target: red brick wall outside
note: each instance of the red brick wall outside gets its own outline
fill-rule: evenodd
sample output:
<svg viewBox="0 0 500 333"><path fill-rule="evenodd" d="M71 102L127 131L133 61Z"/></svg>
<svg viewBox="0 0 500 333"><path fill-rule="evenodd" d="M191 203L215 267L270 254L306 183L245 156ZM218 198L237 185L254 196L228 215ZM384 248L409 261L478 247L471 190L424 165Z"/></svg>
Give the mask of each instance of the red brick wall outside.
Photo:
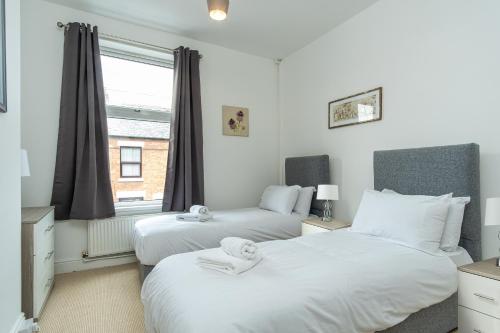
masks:
<svg viewBox="0 0 500 333"><path fill-rule="evenodd" d="M111 180L114 202L118 202L117 192L126 191L145 191L144 200L153 200L155 194L164 192L166 170L169 141L160 139L143 139L120 137L109 137L109 152ZM142 177L143 181L132 181L129 179L120 179L120 149L119 142L121 141L143 143L142 150Z"/></svg>

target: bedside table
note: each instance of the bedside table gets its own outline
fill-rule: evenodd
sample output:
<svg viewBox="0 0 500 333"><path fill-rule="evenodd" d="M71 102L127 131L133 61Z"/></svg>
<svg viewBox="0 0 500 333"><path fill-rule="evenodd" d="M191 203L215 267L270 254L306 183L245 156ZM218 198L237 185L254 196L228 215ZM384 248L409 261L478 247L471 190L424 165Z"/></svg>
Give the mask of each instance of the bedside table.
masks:
<svg viewBox="0 0 500 333"><path fill-rule="evenodd" d="M500 332L500 268L496 267L496 258L459 267L458 307L459 327L459 332L476 332L481 333L496 332Z"/></svg>
<svg viewBox="0 0 500 333"><path fill-rule="evenodd" d="M315 217L308 217L302 221L302 235L323 232L328 232L334 230L351 227L352 224L348 223L334 219L330 222L322 222L321 218Z"/></svg>

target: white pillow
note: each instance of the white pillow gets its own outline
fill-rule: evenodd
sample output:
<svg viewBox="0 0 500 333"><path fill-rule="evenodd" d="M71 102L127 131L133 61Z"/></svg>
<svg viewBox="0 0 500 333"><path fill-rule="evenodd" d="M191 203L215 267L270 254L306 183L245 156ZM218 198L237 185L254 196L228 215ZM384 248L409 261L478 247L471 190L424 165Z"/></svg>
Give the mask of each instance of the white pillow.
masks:
<svg viewBox="0 0 500 333"><path fill-rule="evenodd" d="M277 212L283 214L290 215L297 201L298 196L300 187L298 186L283 186L273 185L267 187L263 192L259 206L260 208Z"/></svg>
<svg viewBox="0 0 500 333"><path fill-rule="evenodd" d="M438 198L447 197L451 199L450 206L442 237L440 243L440 248L444 251L452 252L457 250L460 239L465 207L470 201L470 197L458 197L452 198L452 194L448 194L443 196L437 197ZM390 193L400 195L402 195L394 191L388 189L384 189L381 193Z"/></svg>
<svg viewBox="0 0 500 333"><path fill-rule="evenodd" d="M376 236L393 240L414 248L429 252L436 252L439 248L442 235L450 204L450 198L445 198L423 197L396 195L370 190L365 190L363 197L353 222L352 231Z"/></svg>
<svg viewBox="0 0 500 333"><path fill-rule="evenodd" d="M313 187L300 187L299 189L299 193L298 198L295 205L293 209L293 211L299 214L304 217L310 216L309 215L312 199L314 192L315 188Z"/></svg>

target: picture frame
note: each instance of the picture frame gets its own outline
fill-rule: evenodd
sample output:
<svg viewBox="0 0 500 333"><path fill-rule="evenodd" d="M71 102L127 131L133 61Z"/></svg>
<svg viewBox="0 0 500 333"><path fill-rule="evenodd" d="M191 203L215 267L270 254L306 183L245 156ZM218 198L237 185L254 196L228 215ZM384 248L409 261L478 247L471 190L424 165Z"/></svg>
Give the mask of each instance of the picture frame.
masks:
<svg viewBox="0 0 500 333"><path fill-rule="evenodd" d="M328 108L328 125L330 129L354 125L382 120L382 110L383 88L379 87L367 91L339 99L330 102Z"/></svg>
<svg viewBox="0 0 500 333"><path fill-rule="evenodd" d="M249 109L244 107L227 106L223 105L222 108L222 118L223 136L232 136L249 137Z"/></svg>
<svg viewBox="0 0 500 333"><path fill-rule="evenodd" d="M5 0L0 0L0 112L3 113L7 112L7 93L6 70L6 49L5 26Z"/></svg>

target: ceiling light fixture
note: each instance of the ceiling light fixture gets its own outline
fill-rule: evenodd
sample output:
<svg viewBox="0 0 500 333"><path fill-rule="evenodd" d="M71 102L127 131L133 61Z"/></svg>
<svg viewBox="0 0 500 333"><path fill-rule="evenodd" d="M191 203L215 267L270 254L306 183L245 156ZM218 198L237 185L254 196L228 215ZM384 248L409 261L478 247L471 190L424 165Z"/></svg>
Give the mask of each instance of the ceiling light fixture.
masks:
<svg viewBox="0 0 500 333"><path fill-rule="evenodd" d="M228 11L229 4L229 0L207 0L209 12L210 17L214 20L221 21L226 19Z"/></svg>

